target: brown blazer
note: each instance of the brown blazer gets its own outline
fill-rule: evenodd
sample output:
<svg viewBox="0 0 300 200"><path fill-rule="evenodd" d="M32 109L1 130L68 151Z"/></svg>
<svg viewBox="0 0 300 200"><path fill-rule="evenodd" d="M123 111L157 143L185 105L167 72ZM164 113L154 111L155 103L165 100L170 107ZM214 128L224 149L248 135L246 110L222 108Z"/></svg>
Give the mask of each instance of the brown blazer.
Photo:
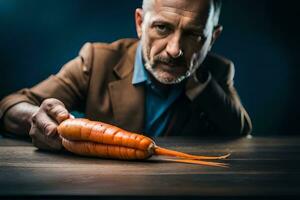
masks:
<svg viewBox="0 0 300 200"><path fill-rule="evenodd" d="M134 39L123 39L110 44L98 43L88 43L84 45L80 52L78 57L65 64L58 74L52 76L30 89L23 89L4 98L0 103L0 119L10 107L21 102L28 102L39 106L43 100L49 98L56 98L62 101L66 106L68 110L77 110L86 114L86 118L97 120L116 125L130 131L142 133L144 122L145 109L144 108L145 94L143 86L136 86L132 85L133 68L138 40ZM191 79L189 80L190 86L186 91L186 95L182 95L175 103L177 104L173 112L171 121L165 133L167 135L183 135L228 134L233 135L246 134L251 131L251 122L245 110L241 104L233 85L234 69L232 62L215 55L209 55L203 64L209 69L212 78L202 92L198 92L194 89L200 84Z"/></svg>

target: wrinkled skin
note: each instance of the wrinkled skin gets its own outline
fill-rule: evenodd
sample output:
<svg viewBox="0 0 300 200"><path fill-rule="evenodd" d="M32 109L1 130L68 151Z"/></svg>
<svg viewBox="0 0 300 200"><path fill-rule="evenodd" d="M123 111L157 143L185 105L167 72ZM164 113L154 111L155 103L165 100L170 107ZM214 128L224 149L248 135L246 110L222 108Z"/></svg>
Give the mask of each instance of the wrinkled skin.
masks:
<svg viewBox="0 0 300 200"><path fill-rule="evenodd" d="M141 9L137 9L135 14L136 22L136 27L138 35L141 39L143 50L143 55L146 68L159 83L166 84L174 84L179 83L193 74L201 65L207 54L211 48L214 42L220 34L222 30L222 26L216 26L213 21L214 13L214 6L210 0L154 0L153 9L146 12ZM184 54L178 57L181 50Z"/></svg>
<svg viewBox="0 0 300 200"><path fill-rule="evenodd" d="M57 132L57 128L58 124L67 119L71 117L71 116L61 101L51 98L53 99L48 99L44 100L37 111L32 115L31 124L31 128L28 134L31 136L33 144L40 149L49 150L60 150L62 147L62 142Z"/></svg>

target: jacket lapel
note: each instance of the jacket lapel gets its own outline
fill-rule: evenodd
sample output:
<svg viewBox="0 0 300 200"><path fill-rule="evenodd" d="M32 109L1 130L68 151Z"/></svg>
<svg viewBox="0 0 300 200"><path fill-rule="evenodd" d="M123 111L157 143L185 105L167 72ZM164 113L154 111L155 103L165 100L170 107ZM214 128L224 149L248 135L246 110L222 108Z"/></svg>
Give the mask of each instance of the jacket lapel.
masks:
<svg viewBox="0 0 300 200"><path fill-rule="evenodd" d="M131 46L120 61L114 69L114 71L119 79L110 83L109 84L109 91L111 99L114 117L117 125L129 131L141 133L143 129L144 125L144 106L145 98L144 89L143 85L135 86L132 83L133 72L136 48L137 48L137 42Z"/></svg>

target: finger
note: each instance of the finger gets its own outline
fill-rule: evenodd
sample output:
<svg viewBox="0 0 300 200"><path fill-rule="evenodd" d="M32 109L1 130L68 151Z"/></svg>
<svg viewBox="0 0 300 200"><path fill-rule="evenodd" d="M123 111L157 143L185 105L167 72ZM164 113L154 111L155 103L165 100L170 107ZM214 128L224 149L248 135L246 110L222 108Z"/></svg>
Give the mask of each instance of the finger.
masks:
<svg viewBox="0 0 300 200"><path fill-rule="evenodd" d="M52 148L44 141L48 141L47 140L46 136L41 133L39 129L34 125L36 124L32 124L29 134L32 139L32 142L34 146L40 149L47 150L52 150Z"/></svg>
<svg viewBox="0 0 300 200"><path fill-rule="evenodd" d="M57 123L60 123L65 120L69 118L70 117L69 113L65 107L61 105L56 105L56 106L49 110L48 113Z"/></svg>
<svg viewBox="0 0 300 200"><path fill-rule="evenodd" d="M69 118L69 113L62 102L56 99L51 98L53 99L48 99L44 100L41 106L42 109L46 111L47 115L48 114L55 120L59 123L60 123L65 120Z"/></svg>
<svg viewBox="0 0 300 200"><path fill-rule="evenodd" d="M52 149L57 151L62 149L62 140L59 135L55 135L57 136L53 138L47 138L48 143L47 143Z"/></svg>
<svg viewBox="0 0 300 200"><path fill-rule="evenodd" d="M62 144L61 139L58 135L55 137L49 137L43 133L37 127L33 125L30 131L30 135L32 139L32 142L37 148L45 150L59 150L62 148Z"/></svg>
<svg viewBox="0 0 300 200"><path fill-rule="evenodd" d="M58 125L56 121L55 121L49 116L44 112L39 112L32 117L33 118L32 122L32 126L36 126L36 128L40 130L43 134L48 136L49 137L54 136L57 134L57 130L56 129L57 125Z"/></svg>

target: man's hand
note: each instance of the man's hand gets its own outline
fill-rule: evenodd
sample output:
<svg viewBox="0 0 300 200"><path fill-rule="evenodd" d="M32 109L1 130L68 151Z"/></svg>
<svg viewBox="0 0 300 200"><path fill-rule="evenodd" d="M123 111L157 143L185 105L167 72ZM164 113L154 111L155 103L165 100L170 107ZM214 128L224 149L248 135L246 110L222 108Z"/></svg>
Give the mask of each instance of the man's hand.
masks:
<svg viewBox="0 0 300 200"><path fill-rule="evenodd" d="M56 151L62 149L62 144L61 139L57 132L57 128L58 124L67 119L71 117L71 116L61 101L51 98L53 99L48 99L44 100L38 110L32 115L31 122L31 127L29 133L32 139L33 144L40 149Z"/></svg>

